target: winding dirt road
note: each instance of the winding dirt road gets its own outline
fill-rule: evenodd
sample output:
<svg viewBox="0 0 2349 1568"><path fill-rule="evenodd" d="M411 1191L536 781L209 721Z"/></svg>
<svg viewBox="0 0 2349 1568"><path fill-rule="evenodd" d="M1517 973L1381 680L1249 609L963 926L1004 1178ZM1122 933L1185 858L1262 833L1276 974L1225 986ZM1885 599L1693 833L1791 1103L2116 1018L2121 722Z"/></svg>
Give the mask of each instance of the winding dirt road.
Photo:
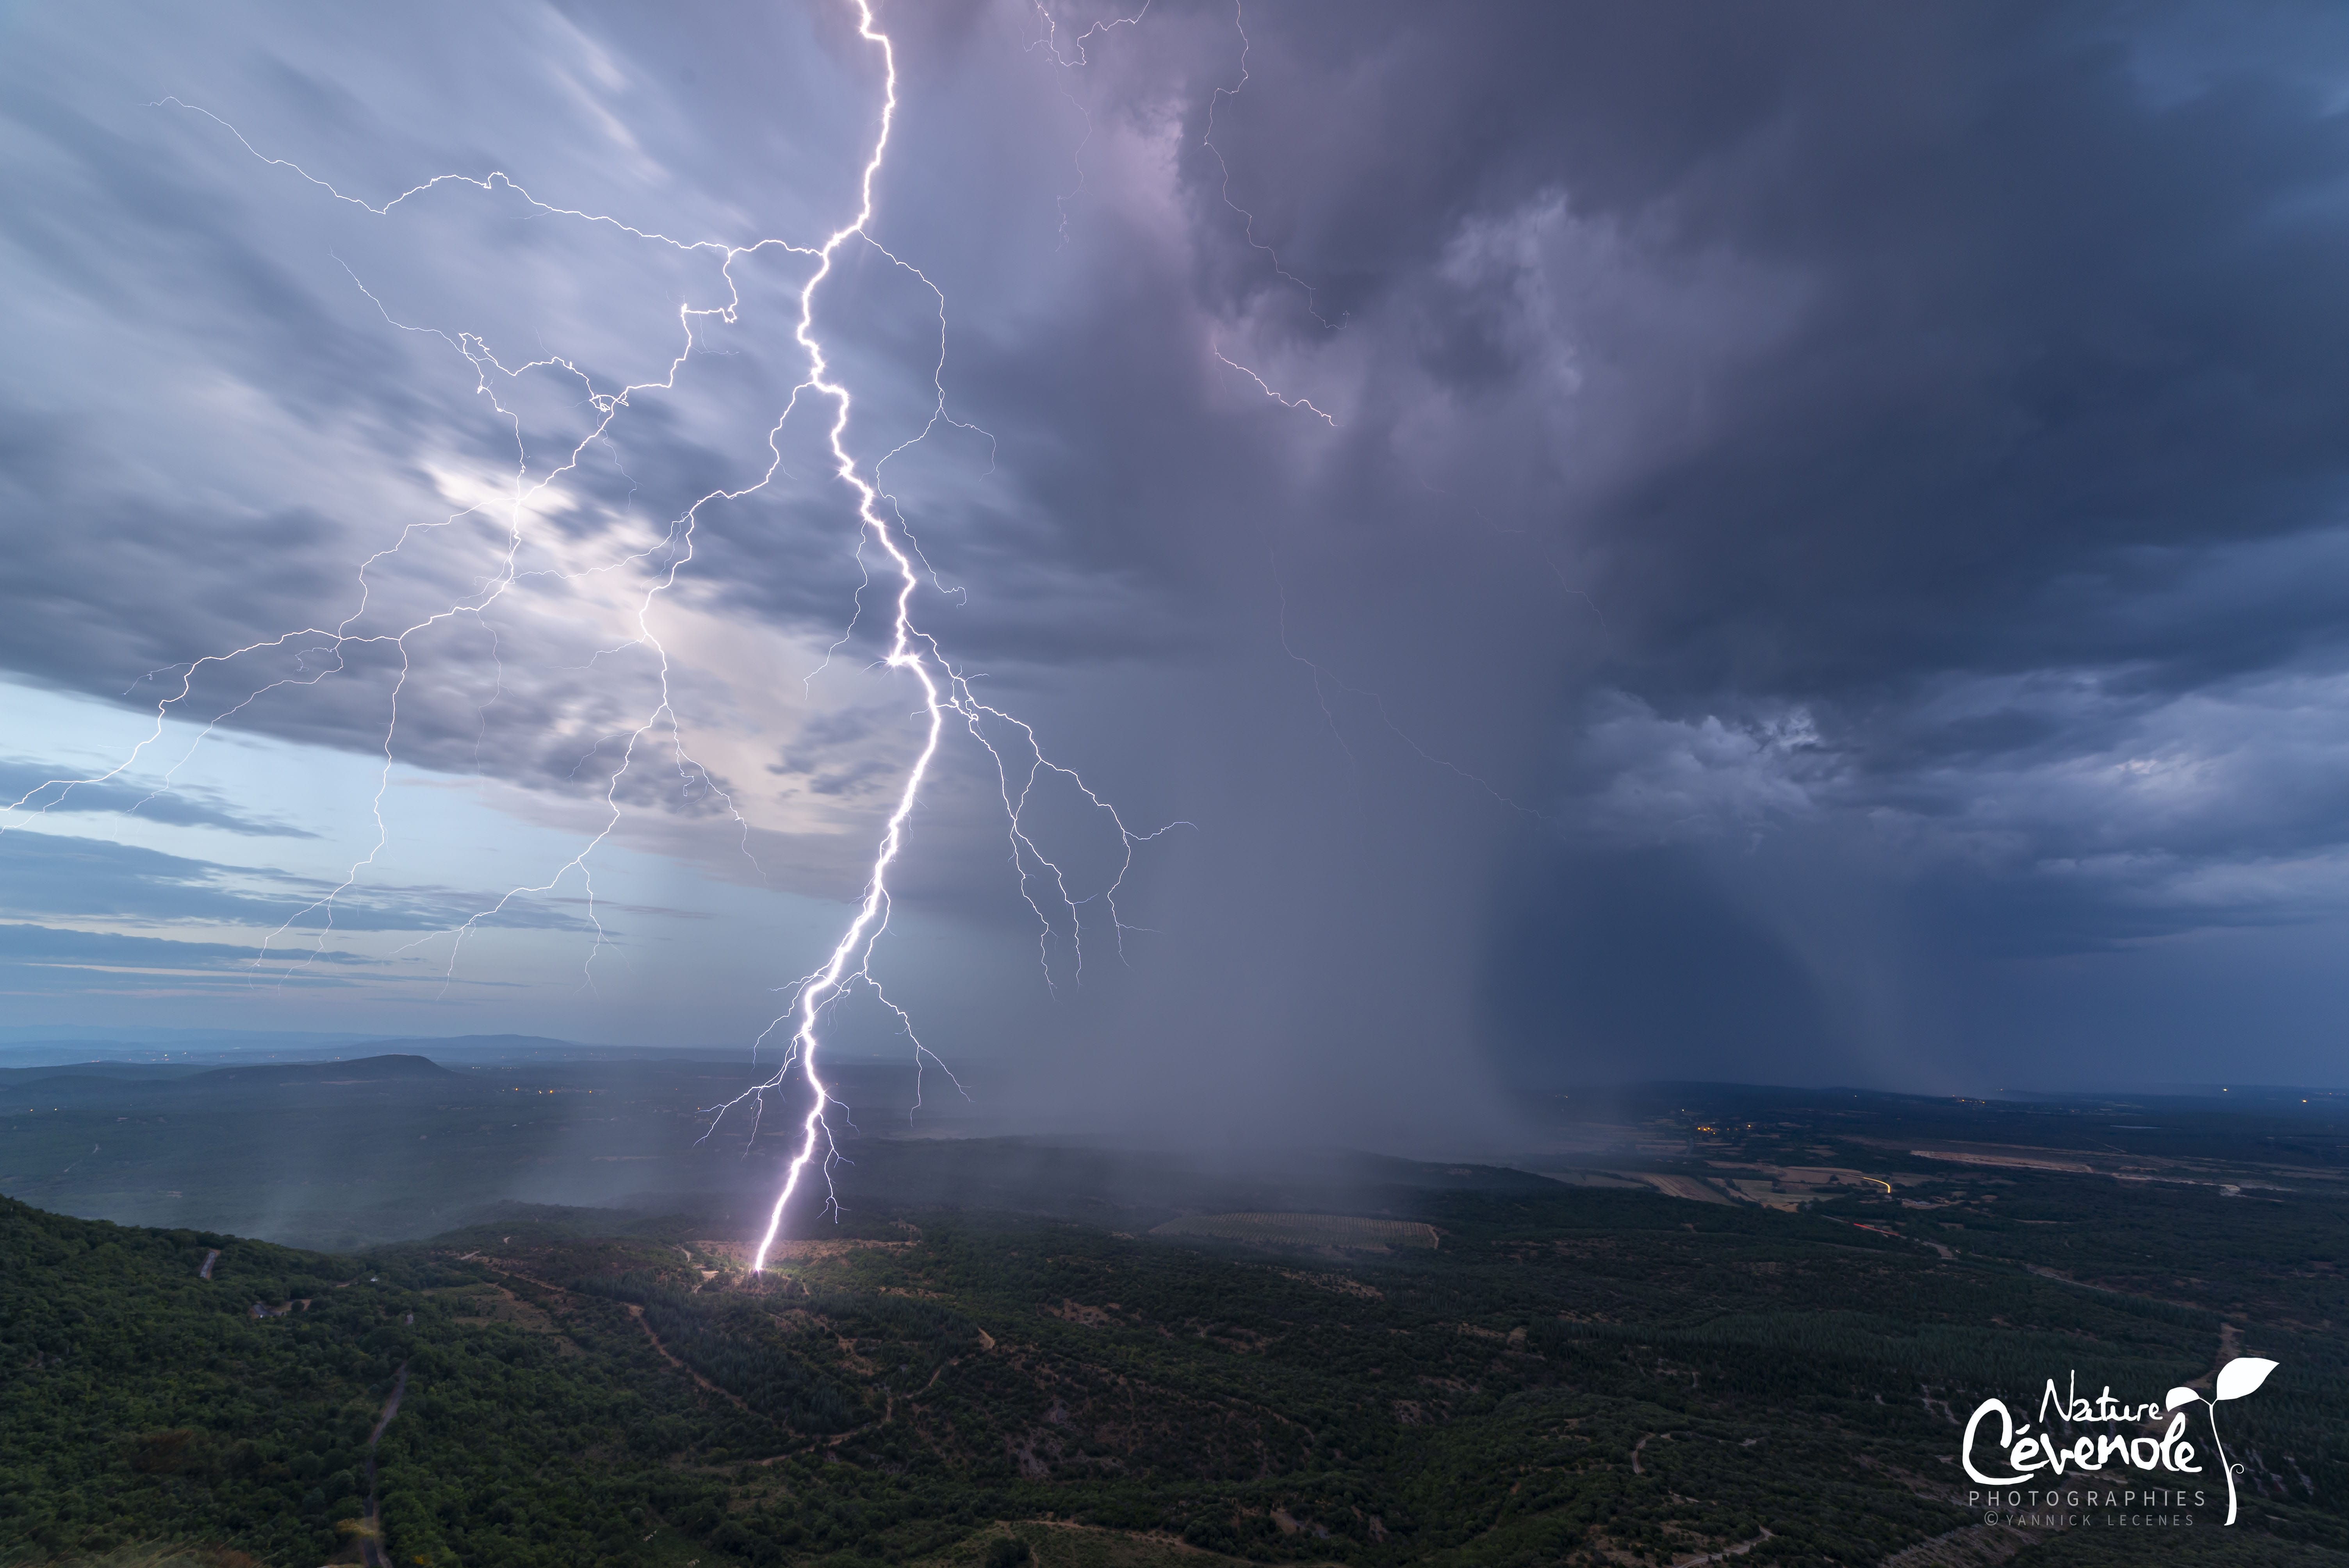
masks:
<svg viewBox="0 0 2349 1568"><path fill-rule="evenodd" d="M368 1529L361 1537L362 1562L366 1568L390 1568L390 1560L382 1548L380 1516L376 1478L375 1448L397 1413L408 1382L408 1366L404 1362L398 1370L390 1395L369 1438L364 1469L367 1490L365 1522Z"/></svg>

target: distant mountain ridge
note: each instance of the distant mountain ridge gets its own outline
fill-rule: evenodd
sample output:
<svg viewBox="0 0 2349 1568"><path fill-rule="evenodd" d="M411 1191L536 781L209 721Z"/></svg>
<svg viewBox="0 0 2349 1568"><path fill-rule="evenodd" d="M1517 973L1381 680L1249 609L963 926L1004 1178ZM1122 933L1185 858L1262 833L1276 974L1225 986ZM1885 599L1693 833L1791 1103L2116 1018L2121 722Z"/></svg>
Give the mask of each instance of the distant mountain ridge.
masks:
<svg viewBox="0 0 2349 1568"><path fill-rule="evenodd" d="M0 1028L0 1084L70 1070L151 1078L159 1067L177 1071L289 1061L354 1060L387 1054L427 1055L445 1059L452 1056L475 1063L627 1052L645 1048L585 1046L558 1038L518 1034L490 1034L440 1037L311 1034L264 1031L64 1030L35 1036Z"/></svg>
<svg viewBox="0 0 2349 1568"><path fill-rule="evenodd" d="M373 1083L461 1076L423 1056L400 1052L350 1058L265 1063L223 1067L96 1061L55 1067L0 1069L0 1088L61 1089L78 1088L118 1089L128 1086L202 1088L301 1083Z"/></svg>
<svg viewBox="0 0 2349 1568"><path fill-rule="evenodd" d="M91 1060L67 1064L0 1068L0 1086L29 1083L69 1076L89 1078L150 1081L191 1077L207 1069L193 1064L171 1064Z"/></svg>
<svg viewBox="0 0 2349 1568"><path fill-rule="evenodd" d="M388 1053L362 1057L324 1061L259 1064L212 1068L192 1076L187 1083L203 1086L261 1082L371 1082L419 1078L457 1078L458 1074L421 1055Z"/></svg>

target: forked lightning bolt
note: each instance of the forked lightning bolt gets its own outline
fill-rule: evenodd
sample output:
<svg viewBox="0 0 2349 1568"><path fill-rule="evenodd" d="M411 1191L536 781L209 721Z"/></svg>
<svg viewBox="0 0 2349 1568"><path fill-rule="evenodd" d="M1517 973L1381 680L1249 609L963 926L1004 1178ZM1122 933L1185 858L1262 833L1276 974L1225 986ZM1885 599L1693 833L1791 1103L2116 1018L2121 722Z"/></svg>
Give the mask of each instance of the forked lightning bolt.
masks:
<svg viewBox="0 0 2349 1568"><path fill-rule="evenodd" d="M828 1179L836 1150L825 1113L832 1101L818 1069L819 1027L825 1010L856 983L868 985L905 1026L919 1063L937 1058L912 1034L911 1022L870 975L870 955L891 914L887 874L904 847L906 827L939 747L949 713L955 715L996 763L1023 891L1049 932L1050 923L1028 892L1030 861L1052 879L1061 903L1075 913L1063 871L1039 850L1023 826L1023 813L1040 773L1049 769L1069 779L1114 826L1124 851L1117 873L1101 897L1121 945L1124 928L1113 903L1137 844L1169 830L1138 835L1074 774L1046 758L1030 727L975 697L965 676L947 661L933 639L915 626L911 606L919 581L908 547L880 512L881 491L863 474L844 443L853 405L848 387L827 378L828 361L813 330L813 302L843 242L863 234L873 212L873 185L883 166L897 105L895 56L890 38L874 29L868 0L856 0L862 36L880 46L885 67L885 100L873 151L864 169L858 215L821 246L819 264L803 287L795 337L808 356L809 376L801 387L833 400L836 412L828 438L838 477L855 490L859 523L885 553L898 576L886 665L912 673L924 694L925 738L886 821L860 903L823 965L799 984L788 1018L794 1020L785 1057L771 1076L719 1109L719 1113L781 1088L796 1064L806 1081L810 1101L801 1121L799 1151L791 1159L752 1262L753 1272L763 1271L791 1200L812 1165L819 1165ZM986 731L989 720L1017 730L1029 753L1029 767L1015 796L1010 765ZM1072 927L1081 964L1081 929Z"/></svg>
<svg viewBox="0 0 2349 1568"><path fill-rule="evenodd" d="M787 1050L769 1076L710 1111L706 1139L738 1108L750 1107L752 1140L768 1095L784 1089L794 1068L804 1078L808 1102L752 1264L763 1271L792 1198L813 1170L825 1177L827 1207L838 1211L830 1179L837 1153L828 1113L836 1103L818 1069L823 1025L830 1008L861 986L893 1011L914 1047L917 1098L923 1065L940 1063L871 973L874 947L891 920L890 873L905 848L909 824L952 721L986 750L998 774L1014 870L1040 929L1040 950L1050 982L1050 944L1063 920L1081 977L1087 903L1097 903L1121 952L1126 929L1115 904L1139 845L1181 823L1138 834L1074 772L1050 760L1030 725L975 696L970 682L913 618L921 558L879 481L880 462L864 469L849 448L853 395L834 375L816 325L816 302L845 244L860 242L917 278L937 296L943 335L946 303L926 276L881 246L867 232L899 102L893 40L877 27L870 0L852 0L860 38L878 50L885 77L882 107L854 218L812 247L770 239L749 244L681 241L604 215L543 202L502 173L436 176L378 205L347 195L293 163L263 154L225 121L209 114L254 156L378 217L447 183L512 191L541 214L612 227L641 242L717 256L727 295L723 304L678 307L683 340L661 380L600 391L574 362L554 355L510 368L480 336L384 320L398 331L435 333L471 365L481 391L523 440L519 417L497 399L498 382L543 371L578 379L596 419L565 459L532 481L526 456L516 469L501 567L471 593L395 632L354 633L372 596L368 573L418 534L450 526L483 509L478 506L436 522L412 524L358 567L358 606L335 624L305 627L175 666L177 686L157 703L152 729L116 767L89 778L52 779L0 809L0 833L18 811L46 812L77 787L117 779L163 737L167 719L195 696L198 676L211 667L319 638L329 662L263 686L207 719L191 748L276 688L314 685L343 671L346 648L388 645L398 658L374 808L376 842L335 889L289 917L279 936L305 913L319 913L330 929L336 899L354 887L388 841L383 810L413 638L461 617L475 620L530 575L519 567L528 508L567 475L638 395L673 390L693 350L696 317L734 322L741 299L731 270L736 259L771 248L812 260L792 334L807 369L766 434L770 459L752 484L712 490L681 511L657 543L567 577L644 566L648 580L635 606L636 639L657 659L660 698L625 738L622 758L605 789L605 823L544 882L516 888L442 934L451 936L450 973L464 937L514 900L548 890L574 869L583 876L595 918L589 858L619 825L619 786L645 738L663 729L682 779L717 786L688 753L670 698L668 654L647 623L653 603L694 559L693 526L702 507L763 490L781 469L780 436L804 396L833 405L827 440L835 475L854 494L857 528L885 556L896 583L885 668L910 675L921 693L922 745L899 785L851 918L823 964L796 985L788 1010L759 1039L789 1026ZM1039 786L1049 778L1064 783L1117 835L1123 852L1105 887L1080 896L1067 872L1040 847L1027 820ZM922 435L946 419L942 335L936 408ZM168 789L184 756L157 787Z"/></svg>

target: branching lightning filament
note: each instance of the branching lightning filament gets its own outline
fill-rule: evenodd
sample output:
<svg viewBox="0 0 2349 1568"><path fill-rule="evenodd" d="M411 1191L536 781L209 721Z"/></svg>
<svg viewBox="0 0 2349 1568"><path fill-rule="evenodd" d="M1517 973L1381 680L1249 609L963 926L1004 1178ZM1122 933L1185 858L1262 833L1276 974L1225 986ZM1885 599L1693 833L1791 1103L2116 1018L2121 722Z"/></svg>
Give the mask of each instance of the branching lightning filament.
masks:
<svg viewBox="0 0 2349 1568"><path fill-rule="evenodd" d="M564 458L533 479L526 454L514 469L499 567L462 597L429 610L398 631L357 630L375 593L369 573L416 538L483 512L483 502L436 522L413 522L358 566L357 607L340 621L295 630L173 666L150 731L115 767L88 778L51 779L0 809L0 834L19 813L43 814L79 787L110 781L133 768L198 693L198 677L248 655L300 654L298 673L266 682L208 717L189 752L274 689L315 685L344 671L346 650L370 648L396 658L373 806L374 842L337 885L292 913L269 942L281 940L306 915L322 922L316 950L322 953L338 900L357 886L390 839L384 813L403 693L412 672L409 639L466 618L496 634L485 613L532 574L520 562L529 513L640 396L672 391L695 348L696 318L734 322L742 299L731 268L736 260L771 248L809 260L792 336L806 368L766 434L769 460L752 483L709 491L678 513L654 544L580 572L548 573L567 580L641 567L645 584L630 607L635 635L622 645L644 647L657 664L658 698L620 738L621 759L604 792L604 824L543 882L514 888L458 923L418 940L450 937L448 974L453 975L464 938L514 901L546 892L575 870L583 879L598 951L605 940L588 862L622 820L621 783L648 736L669 748L681 779L723 798L713 779L688 754L671 698L669 654L648 623L654 603L694 560L694 528L702 507L756 494L782 472L781 433L803 399L832 406L826 441L834 476L853 495L859 535L895 580L884 668L910 677L920 695L921 745L897 787L852 914L822 964L792 987L789 1008L759 1038L786 1030L787 1047L772 1072L729 1101L708 1109L707 1140L738 1109L748 1109L752 1143L769 1096L786 1088L795 1069L805 1081L806 1105L751 1266L764 1270L793 1197L814 1171L825 1179L825 1208L837 1214L831 1094L819 1068L824 1021L845 995L867 991L894 1013L913 1047L917 1096L925 1065L943 1066L871 972L875 945L891 923L891 880L950 723L983 747L996 771L1019 890L1038 921L1046 983L1053 983L1050 944L1063 923L1081 979L1086 925L1103 916L1120 953L1127 929L1115 903L1140 845L1177 824L1138 834L1079 775L1049 758L1030 725L975 696L970 679L915 622L915 596L927 568L879 479L881 465L943 421L976 430L947 414L942 382L946 300L927 276L882 246L868 231L899 105L895 50L866 0L852 0L859 37L877 51L885 79L881 108L854 217L813 246L768 239L746 244L681 241L608 216L543 202L502 173L436 176L378 205L347 195L293 163L264 154L220 117L169 98L163 106L211 118L254 156L379 218L444 184L514 192L540 216L612 227L636 241L718 259L725 303L678 308L683 340L660 379L600 390L573 361L553 354L519 366L503 364L480 335L399 323L354 272L352 281L396 331L436 335L469 363L481 392L522 443L521 416L499 400L498 386L533 372L568 376L585 387L590 428ZM851 450L852 389L834 370L817 325L817 301L846 245L863 243L927 287L938 303L941 346L935 411L921 433L866 468ZM1029 806L1046 779L1067 789L1115 834L1123 851L1105 887L1081 895L1028 827ZM166 772L157 792L170 789L185 755ZM326 657L312 667L310 644Z"/></svg>

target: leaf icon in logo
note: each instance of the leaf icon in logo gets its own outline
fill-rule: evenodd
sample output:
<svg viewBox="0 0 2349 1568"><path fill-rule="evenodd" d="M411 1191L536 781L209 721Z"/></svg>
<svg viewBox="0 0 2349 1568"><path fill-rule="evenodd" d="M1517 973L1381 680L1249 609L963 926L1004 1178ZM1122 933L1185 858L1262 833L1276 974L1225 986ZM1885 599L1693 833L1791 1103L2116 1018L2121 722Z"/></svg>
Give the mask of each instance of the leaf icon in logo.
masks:
<svg viewBox="0 0 2349 1568"><path fill-rule="evenodd" d="M2168 1392L2165 1408L2173 1412L2188 1403L2197 1401L2201 1398L2198 1391L2189 1387L2180 1386L2172 1388Z"/></svg>
<svg viewBox="0 0 2349 1568"><path fill-rule="evenodd" d="M2230 1362L2219 1371L2214 1395L2217 1400L2230 1400L2247 1396L2257 1390L2278 1365L2275 1361L2256 1357L2239 1357Z"/></svg>

